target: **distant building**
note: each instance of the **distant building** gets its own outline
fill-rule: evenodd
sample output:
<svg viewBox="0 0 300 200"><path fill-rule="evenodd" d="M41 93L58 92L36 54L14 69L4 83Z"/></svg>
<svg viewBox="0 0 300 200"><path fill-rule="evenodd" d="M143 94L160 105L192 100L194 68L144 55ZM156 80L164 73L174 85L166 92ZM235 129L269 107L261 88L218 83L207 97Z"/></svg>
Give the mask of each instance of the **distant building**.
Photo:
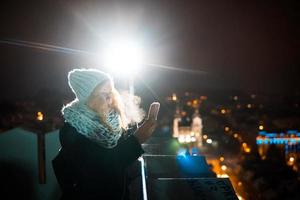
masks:
<svg viewBox="0 0 300 200"><path fill-rule="evenodd" d="M198 109L195 109L194 113L191 120L189 116L186 116L186 113L178 108L177 107L173 120L173 137L179 139L177 140L181 143L193 143L200 147L202 146L202 128L203 128L202 124L202 120L200 115Z"/></svg>
<svg viewBox="0 0 300 200"><path fill-rule="evenodd" d="M298 171L299 166L297 166L297 162L300 158L300 133L296 130L288 130L284 132L273 132L259 131L259 135L256 138L256 142L258 147L258 151L262 159L265 159L266 157L267 152L270 146L271 145L275 145L282 149L285 153L286 160L288 165L293 166L294 170Z"/></svg>
<svg viewBox="0 0 300 200"><path fill-rule="evenodd" d="M192 119L191 129L192 133L196 138L199 146L202 146L202 128L203 128L202 124L202 120L198 110L196 109Z"/></svg>

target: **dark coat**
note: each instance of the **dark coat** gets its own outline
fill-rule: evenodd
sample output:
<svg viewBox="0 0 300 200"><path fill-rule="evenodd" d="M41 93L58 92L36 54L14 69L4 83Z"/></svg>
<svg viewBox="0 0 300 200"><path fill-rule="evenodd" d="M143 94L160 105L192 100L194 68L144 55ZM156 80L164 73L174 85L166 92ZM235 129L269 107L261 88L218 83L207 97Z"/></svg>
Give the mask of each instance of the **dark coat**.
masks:
<svg viewBox="0 0 300 200"><path fill-rule="evenodd" d="M126 168L135 161L143 152L142 148L134 135L130 135L125 138L124 136L119 139L117 146L111 149L104 148L77 132L76 129L67 123L65 123L59 134L62 147L58 154L52 162L56 177L61 187L63 194L62 199L108 199L112 200L117 199L127 199L126 188L127 184L126 175Z"/></svg>

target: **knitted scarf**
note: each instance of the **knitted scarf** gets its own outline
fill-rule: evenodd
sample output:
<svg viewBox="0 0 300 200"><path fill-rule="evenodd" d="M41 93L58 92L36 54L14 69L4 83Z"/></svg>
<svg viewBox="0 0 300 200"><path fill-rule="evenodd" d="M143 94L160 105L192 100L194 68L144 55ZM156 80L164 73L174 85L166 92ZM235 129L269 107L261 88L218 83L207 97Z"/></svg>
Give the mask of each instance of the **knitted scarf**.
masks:
<svg viewBox="0 0 300 200"><path fill-rule="evenodd" d="M62 108L62 113L65 121L75 128L77 132L85 136L91 140L95 142L101 146L107 148L112 148L116 146L118 141L121 136L122 132L122 127L121 129L119 118L121 117L114 111L110 111L107 117L107 122L111 127L111 129L101 123L99 116L84 103L80 103L77 99L66 106Z"/></svg>

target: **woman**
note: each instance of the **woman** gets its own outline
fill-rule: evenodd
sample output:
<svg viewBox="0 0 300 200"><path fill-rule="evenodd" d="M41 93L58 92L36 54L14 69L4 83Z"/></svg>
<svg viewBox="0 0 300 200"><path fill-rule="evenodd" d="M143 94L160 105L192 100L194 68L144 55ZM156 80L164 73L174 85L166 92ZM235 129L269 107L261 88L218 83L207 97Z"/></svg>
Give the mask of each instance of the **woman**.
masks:
<svg viewBox="0 0 300 200"><path fill-rule="evenodd" d="M68 77L69 85L76 96L76 99L64 107L62 111L65 123L59 134L62 148L59 153L53 161L53 167L58 181L63 192L62 199L126 199L128 195L126 191L126 168L138 158L143 152L141 145L144 142L150 137L156 126L156 120L153 118L149 118L136 130L134 134L130 134L127 127L128 123L125 115L123 106L118 93L114 87L113 81L109 75L100 71L92 69L76 69L68 73Z"/></svg>

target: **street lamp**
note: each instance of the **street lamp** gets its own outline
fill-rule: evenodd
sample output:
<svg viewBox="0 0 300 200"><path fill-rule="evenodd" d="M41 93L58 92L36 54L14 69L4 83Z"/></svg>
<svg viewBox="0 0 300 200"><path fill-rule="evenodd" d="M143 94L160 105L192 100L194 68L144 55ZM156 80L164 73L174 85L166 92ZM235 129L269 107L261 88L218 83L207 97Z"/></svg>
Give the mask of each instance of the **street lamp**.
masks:
<svg viewBox="0 0 300 200"><path fill-rule="evenodd" d="M123 76L125 76L128 78L129 88L130 93L133 97L134 91L134 75L138 73L142 65L143 58L143 54L141 46L136 42L134 41L122 38L119 38L109 43L106 47L104 55L104 65L111 73Z"/></svg>

